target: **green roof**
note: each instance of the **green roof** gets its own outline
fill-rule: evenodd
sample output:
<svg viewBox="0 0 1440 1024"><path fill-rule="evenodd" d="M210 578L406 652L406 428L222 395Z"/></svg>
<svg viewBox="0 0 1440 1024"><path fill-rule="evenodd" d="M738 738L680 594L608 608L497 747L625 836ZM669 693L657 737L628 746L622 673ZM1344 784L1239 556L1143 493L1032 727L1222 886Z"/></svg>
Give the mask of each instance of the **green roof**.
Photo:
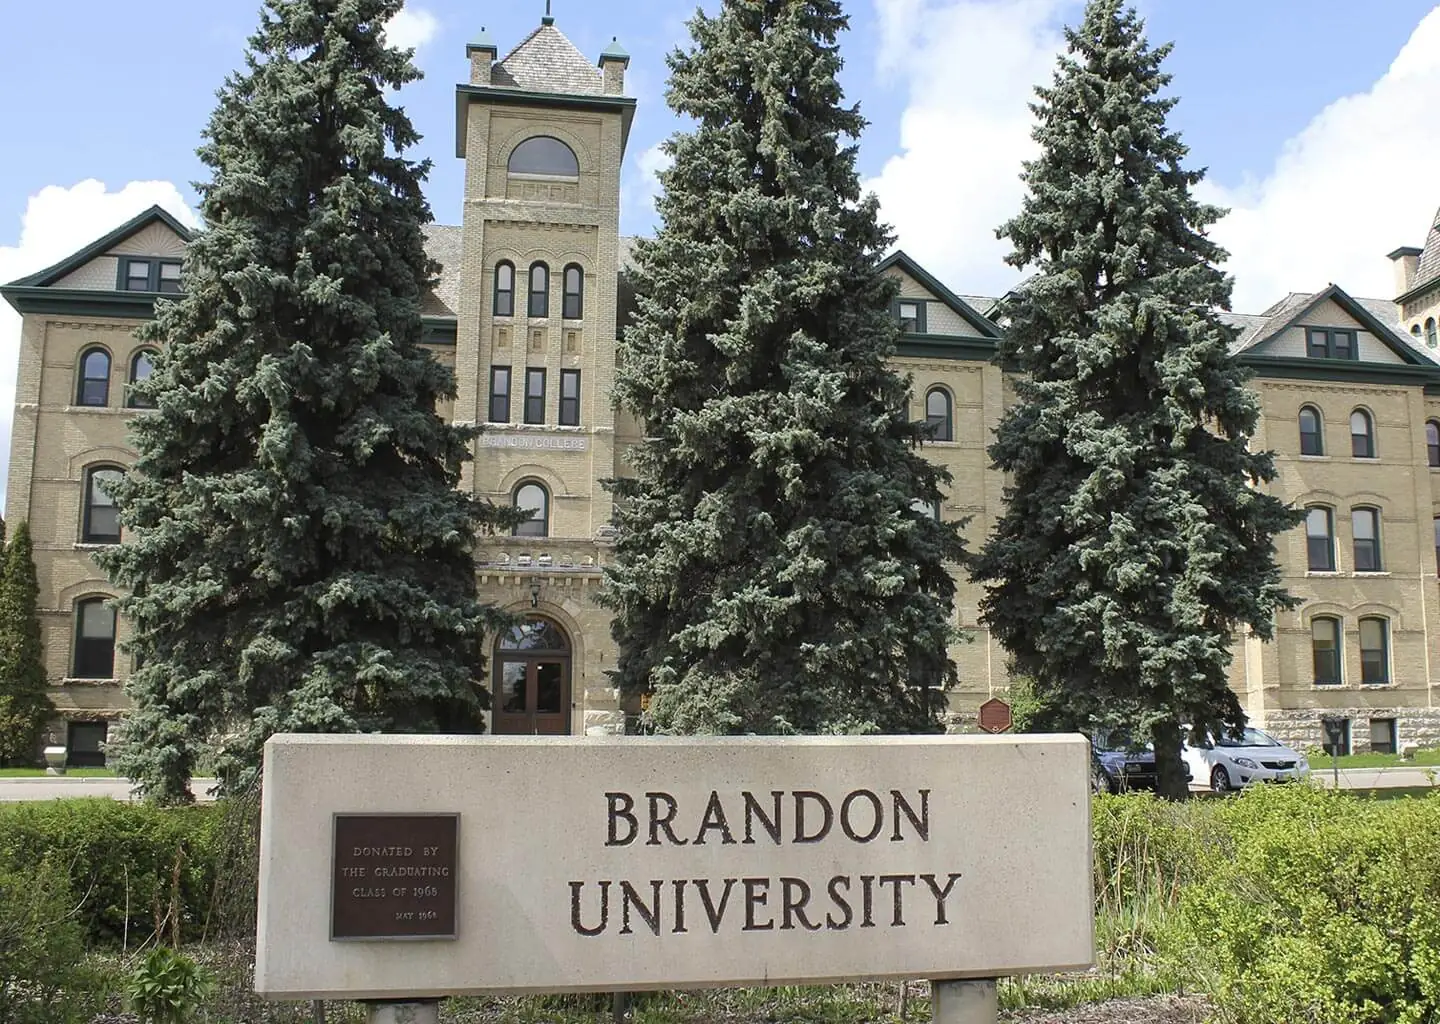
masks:
<svg viewBox="0 0 1440 1024"><path fill-rule="evenodd" d="M6 288L46 287L99 256L105 254L108 250L156 221L163 223L178 235L183 241L189 242L193 237L193 232L157 204L149 208L89 245L54 265L10 283Z"/></svg>

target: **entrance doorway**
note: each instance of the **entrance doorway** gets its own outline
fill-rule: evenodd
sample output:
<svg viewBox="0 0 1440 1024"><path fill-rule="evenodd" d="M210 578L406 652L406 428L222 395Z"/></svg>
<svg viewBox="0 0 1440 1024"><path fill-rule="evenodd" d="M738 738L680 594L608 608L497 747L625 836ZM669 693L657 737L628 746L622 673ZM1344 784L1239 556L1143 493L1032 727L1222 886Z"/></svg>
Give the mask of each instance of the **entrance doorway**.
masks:
<svg viewBox="0 0 1440 1024"><path fill-rule="evenodd" d="M571 645L565 631L554 621L540 617L531 617L501 636L496 652L494 677L496 684L494 698L493 733L501 735L568 735L570 730L571 680Z"/></svg>

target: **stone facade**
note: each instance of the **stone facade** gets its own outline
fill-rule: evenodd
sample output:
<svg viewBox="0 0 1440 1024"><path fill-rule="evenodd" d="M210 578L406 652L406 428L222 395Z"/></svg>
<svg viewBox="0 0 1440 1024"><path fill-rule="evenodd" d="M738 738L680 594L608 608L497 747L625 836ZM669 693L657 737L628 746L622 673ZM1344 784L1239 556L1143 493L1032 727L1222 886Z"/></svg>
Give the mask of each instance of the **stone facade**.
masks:
<svg viewBox="0 0 1440 1024"><path fill-rule="evenodd" d="M621 734L638 707L623 707L606 674L616 664L607 611L596 601L611 544L611 499L599 481L627 472L624 450L641 436L638 423L611 407L616 335L626 313L628 240L619 234L620 173L635 102L622 96L628 59L616 43L591 65L548 20L504 59L487 39L466 48L471 81L459 87L457 155L466 161L462 225L428 229L442 278L425 306L427 342L457 374L458 398L440 411L458 422L485 424L461 486L501 504L544 496L534 524L520 535L482 539L477 556L481 598L558 628L565 647L536 654L488 643L498 702L520 701L491 725L511 731ZM1290 295L1262 314L1234 316L1238 353L1253 369L1264 420L1256 443L1277 451L1275 493L1299 506L1329 509L1332 562L1314 569L1304 528L1280 538L1277 546L1287 585L1301 604L1277 617L1274 642L1237 637L1231 682L1254 720L1304 748L1321 745L1324 718L1348 718L1356 751L1387 731L1397 747L1440 742L1440 584L1440 371L1425 337L1426 317L1440 315L1440 230L1437 223L1425 248L1396 250L1398 300L1355 300L1337 288ZM2 289L23 317L6 516L30 521L35 543L47 664L59 715L47 743L93 744L95 725L124 713L125 622L117 622L113 660L97 669L92 632L105 616L82 602L116 594L91 559L104 510L84 500L91 470L131 465L126 384L143 365L133 331L151 314L164 264L181 256L189 232L154 209L57 265ZM938 515L962 521L973 550L1000 514L1005 480L989 463L985 449L1014 392L993 357L1000 329L986 316L996 300L958 295L899 252L881 270L899 280L902 336L895 368L913 378L912 416L938 427L925 452L953 475ZM946 723L953 732L972 728L978 704L1007 688L1006 655L978 623L980 589L961 577L954 621L964 640L951 651L961 675ZM1338 635L1335 678L1317 681L1316 629ZM1359 558L1354 529L1376 512L1378 564ZM1370 426L1369 453L1358 456L1351 420L1358 410ZM1319 427L1302 443L1302 411ZM537 710L545 700L562 704L550 720ZM558 696L536 680L560 679ZM539 137L543 150L517 150Z"/></svg>

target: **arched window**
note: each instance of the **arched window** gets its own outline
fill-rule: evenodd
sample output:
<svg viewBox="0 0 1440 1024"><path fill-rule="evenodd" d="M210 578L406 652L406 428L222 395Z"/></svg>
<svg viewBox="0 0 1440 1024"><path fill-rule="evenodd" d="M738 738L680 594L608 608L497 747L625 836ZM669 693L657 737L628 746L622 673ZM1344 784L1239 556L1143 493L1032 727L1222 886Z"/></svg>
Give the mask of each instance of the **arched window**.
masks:
<svg viewBox="0 0 1440 1024"><path fill-rule="evenodd" d="M1302 455L1318 456L1324 454L1323 432L1321 415L1314 406L1301 406L1299 415L1300 450Z"/></svg>
<svg viewBox="0 0 1440 1024"><path fill-rule="evenodd" d="M537 136L526 140L516 147L509 158L508 173L562 177L579 177L578 161L572 149L563 142L553 137Z"/></svg>
<svg viewBox="0 0 1440 1024"><path fill-rule="evenodd" d="M1378 617L1367 617L1359 620L1359 636L1362 674L1361 679L1362 685L1384 685L1389 683L1388 620Z"/></svg>
<svg viewBox="0 0 1440 1024"><path fill-rule="evenodd" d="M75 602L75 640L72 669L72 677L82 679L110 679L114 677L115 610L105 605L106 597L92 597Z"/></svg>
<svg viewBox="0 0 1440 1024"><path fill-rule="evenodd" d="M1352 455L1356 458L1375 458L1375 443L1373 422L1369 413L1361 409L1357 409L1352 414L1350 420L1352 440Z"/></svg>
<svg viewBox="0 0 1440 1024"><path fill-rule="evenodd" d="M1422 329L1419 323L1412 325L1411 330L1412 335L1418 339L1422 334Z"/></svg>
<svg viewBox="0 0 1440 1024"><path fill-rule="evenodd" d="M82 406L105 407L108 403L108 393L110 373L110 356L105 350L98 348L91 348L82 353L79 363L80 371L77 393L77 404Z"/></svg>
<svg viewBox="0 0 1440 1024"><path fill-rule="evenodd" d="M929 390L926 397L926 427L930 439L938 441L953 441L953 421L951 400L948 391L938 386Z"/></svg>
<svg viewBox="0 0 1440 1024"><path fill-rule="evenodd" d="M1332 617L1316 617L1311 621L1313 669L1313 681L1315 685L1340 685L1342 681L1341 637L1342 633L1340 621Z"/></svg>
<svg viewBox="0 0 1440 1024"><path fill-rule="evenodd" d="M1307 563L1309 571L1324 572L1333 572L1335 568L1333 533L1333 515L1331 509L1321 506L1315 506L1306 509Z"/></svg>
<svg viewBox="0 0 1440 1024"><path fill-rule="evenodd" d="M136 352L131 361L129 376L129 383L133 385L138 382L149 379L153 372L155 354L153 350L143 349ZM127 393L127 406L133 408L154 408L155 404L152 400L139 396L130 389Z"/></svg>
<svg viewBox="0 0 1440 1024"><path fill-rule="evenodd" d="M536 262L530 267L529 278L528 316L538 318L548 317L549 275L548 266L542 262Z"/></svg>
<svg viewBox="0 0 1440 1024"><path fill-rule="evenodd" d="M530 518L517 525L514 529L514 535L519 536L545 537L549 535L549 494L545 487L537 481L528 480L520 483L513 492L513 505L517 508L531 510Z"/></svg>
<svg viewBox="0 0 1440 1024"><path fill-rule="evenodd" d="M1433 420L1426 423L1427 462L1430 467L1440 467L1440 424Z"/></svg>
<svg viewBox="0 0 1440 1024"><path fill-rule="evenodd" d="M112 497L107 492L109 487L123 477L123 472L119 467L92 467L85 472L81 539L83 543L102 544L118 544L121 538L118 510Z"/></svg>
<svg viewBox="0 0 1440 1024"><path fill-rule="evenodd" d="M1380 510L1370 507L1357 507L1352 510L1353 552L1353 567L1356 572L1378 572L1383 570L1380 542Z"/></svg>
<svg viewBox="0 0 1440 1024"><path fill-rule="evenodd" d="M1437 347L1437 320L1433 317L1429 317L1425 323L1425 337L1427 346L1433 348Z"/></svg>
<svg viewBox="0 0 1440 1024"><path fill-rule="evenodd" d="M582 268L576 264L570 264L565 267L563 273L563 303L562 316L566 319L583 319L583 300L584 276Z"/></svg>
<svg viewBox="0 0 1440 1024"><path fill-rule="evenodd" d="M493 315L509 317L514 315L514 265L508 261L502 261L496 265L495 276L493 306Z"/></svg>

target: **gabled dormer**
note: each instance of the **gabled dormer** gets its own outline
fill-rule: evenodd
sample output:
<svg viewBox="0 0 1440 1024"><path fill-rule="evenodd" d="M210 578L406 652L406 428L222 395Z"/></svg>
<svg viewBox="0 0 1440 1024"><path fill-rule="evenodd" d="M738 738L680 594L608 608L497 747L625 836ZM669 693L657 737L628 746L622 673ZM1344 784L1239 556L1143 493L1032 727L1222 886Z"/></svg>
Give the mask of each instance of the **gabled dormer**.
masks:
<svg viewBox="0 0 1440 1024"><path fill-rule="evenodd" d="M1411 344L1387 319L1393 307L1386 301L1356 299L1334 284L1317 293L1293 293L1256 317L1230 318L1243 328L1233 347L1242 362L1267 375L1369 379L1385 377L1433 376L1436 363Z"/></svg>
<svg viewBox="0 0 1440 1024"><path fill-rule="evenodd" d="M193 238L192 231L160 206L153 206L55 265L0 287L0 292L20 313L62 313L135 317L148 317L153 311L154 299L181 291L180 267L186 244Z"/></svg>
<svg viewBox="0 0 1440 1024"><path fill-rule="evenodd" d="M978 309L977 305L992 307L995 300L963 297L953 292L903 251L896 251L879 264L878 271L899 280L899 296L892 304L892 312L900 326L901 334L899 354L905 356L926 356L946 358L986 359L993 357L1000 334L999 328Z"/></svg>

